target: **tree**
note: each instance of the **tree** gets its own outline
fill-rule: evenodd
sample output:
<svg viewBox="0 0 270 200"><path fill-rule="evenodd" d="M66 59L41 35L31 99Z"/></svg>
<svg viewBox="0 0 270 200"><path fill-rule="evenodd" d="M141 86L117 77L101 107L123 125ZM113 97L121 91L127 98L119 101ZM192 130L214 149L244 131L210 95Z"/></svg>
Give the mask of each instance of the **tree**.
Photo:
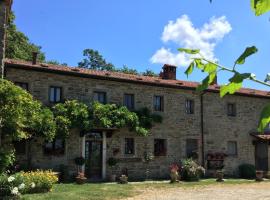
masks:
<svg viewBox="0 0 270 200"><path fill-rule="evenodd" d="M87 57L85 58L80 62L79 61L78 66L82 68L86 68L96 70L102 70L111 71L115 71L115 68L113 64L107 62L99 52L95 50L91 49L85 49L83 52L83 56Z"/></svg>
<svg viewBox="0 0 270 200"><path fill-rule="evenodd" d="M153 71L149 69L146 70L146 71L141 74L144 76L149 76L153 77L157 77L160 76Z"/></svg>
<svg viewBox="0 0 270 200"><path fill-rule="evenodd" d="M32 60L32 52L37 52L39 53L38 60L41 62L45 62L45 54L41 51L41 47L34 44L30 42L29 38L23 33L17 30L17 28L14 22L15 18L15 16L13 12L11 12L9 18L9 23L7 28L6 49L6 56L7 58L24 60L28 61Z"/></svg>

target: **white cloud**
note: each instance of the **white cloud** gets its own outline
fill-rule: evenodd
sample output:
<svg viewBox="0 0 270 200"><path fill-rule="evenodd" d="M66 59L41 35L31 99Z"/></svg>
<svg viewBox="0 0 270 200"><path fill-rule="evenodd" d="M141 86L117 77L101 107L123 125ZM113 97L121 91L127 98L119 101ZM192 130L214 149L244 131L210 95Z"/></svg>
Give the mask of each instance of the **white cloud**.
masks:
<svg viewBox="0 0 270 200"><path fill-rule="evenodd" d="M174 21L170 21L165 27L161 38L164 43L168 43L171 42L183 48L200 49L202 54L209 59L216 60L214 53L214 50L218 42L222 40L226 34L228 34L232 29L231 25L227 20L225 16L219 17L220 18L212 17L207 24L206 22L201 28L195 28L192 22L187 15L184 15ZM190 61L189 56L183 53L178 52L174 53L168 48L162 47L161 49L157 50L150 60L152 63L171 64L179 66L186 66Z"/></svg>

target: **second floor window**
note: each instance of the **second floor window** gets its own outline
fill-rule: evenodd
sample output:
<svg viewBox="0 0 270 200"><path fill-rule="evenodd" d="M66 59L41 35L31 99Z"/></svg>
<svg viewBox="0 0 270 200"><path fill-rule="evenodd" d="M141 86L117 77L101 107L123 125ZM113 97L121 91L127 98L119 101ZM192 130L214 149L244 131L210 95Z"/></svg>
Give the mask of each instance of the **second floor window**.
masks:
<svg viewBox="0 0 270 200"><path fill-rule="evenodd" d="M164 111L164 100L163 96L154 96L154 110L157 111Z"/></svg>
<svg viewBox="0 0 270 200"><path fill-rule="evenodd" d="M157 156L165 156L167 152L166 145L166 140L164 139L155 139L154 142L154 155Z"/></svg>
<svg viewBox="0 0 270 200"><path fill-rule="evenodd" d="M194 100L192 100L188 99L187 101L186 99L185 105L185 109L187 114L194 114L194 104L195 106Z"/></svg>
<svg viewBox="0 0 270 200"><path fill-rule="evenodd" d="M124 107L125 105L128 109L133 110L135 108L134 103L134 94L124 94Z"/></svg>
<svg viewBox="0 0 270 200"><path fill-rule="evenodd" d="M135 150L134 145L134 138L125 138L125 154L128 155L133 155L134 153L134 148Z"/></svg>
<svg viewBox="0 0 270 200"><path fill-rule="evenodd" d="M28 83L22 82L15 82L15 85L20 87L25 90L28 91Z"/></svg>
<svg viewBox="0 0 270 200"><path fill-rule="evenodd" d="M52 86L51 88L50 86L49 101L52 103L57 103L61 102L62 96L62 88L60 87L56 87Z"/></svg>
<svg viewBox="0 0 270 200"><path fill-rule="evenodd" d="M227 115L233 117L237 116L236 115L236 104L232 103L228 103L227 106Z"/></svg>
<svg viewBox="0 0 270 200"><path fill-rule="evenodd" d="M106 92L101 92L95 91L94 94L94 101L96 101L103 104L106 104L107 102Z"/></svg>

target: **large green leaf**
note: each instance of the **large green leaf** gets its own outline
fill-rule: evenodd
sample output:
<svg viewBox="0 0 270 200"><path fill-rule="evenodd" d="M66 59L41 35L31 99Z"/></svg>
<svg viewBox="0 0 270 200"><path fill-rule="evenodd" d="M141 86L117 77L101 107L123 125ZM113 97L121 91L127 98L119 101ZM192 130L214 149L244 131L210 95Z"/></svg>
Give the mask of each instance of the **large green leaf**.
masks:
<svg viewBox="0 0 270 200"><path fill-rule="evenodd" d="M263 132L266 127L270 122L270 104L268 104L263 110L261 114L260 122L259 124L258 131Z"/></svg>
<svg viewBox="0 0 270 200"><path fill-rule="evenodd" d="M200 69L204 69L205 65L200 58L195 58L194 60L197 68Z"/></svg>
<svg viewBox="0 0 270 200"><path fill-rule="evenodd" d="M245 63L245 59L251 55L256 53L258 50L255 46L251 46L253 47L247 47L240 57L235 61L235 64L243 64Z"/></svg>
<svg viewBox="0 0 270 200"><path fill-rule="evenodd" d="M185 73L187 76L187 77L193 72L194 68L194 62L192 62L189 66L185 72Z"/></svg>
<svg viewBox="0 0 270 200"><path fill-rule="evenodd" d="M250 78L251 74L249 73L239 74L241 73L235 73L235 74L230 80L229 79L230 83L221 87L220 92L220 96L223 97L227 94L230 93L228 94L233 94L241 88L244 80L248 78Z"/></svg>
<svg viewBox="0 0 270 200"><path fill-rule="evenodd" d="M183 48L179 48L178 51L183 52L189 54L197 54L201 51L198 49L191 49Z"/></svg>
<svg viewBox="0 0 270 200"><path fill-rule="evenodd" d="M216 72L217 68L217 65L213 63L207 63L204 67L203 71L209 73L211 73Z"/></svg>
<svg viewBox="0 0 270 200"><path fill-rule="evenodd" d="M196 90L201 92L202 91L208 88L211 83L215 80L217 74L215 73L217 72L213 72L209 74L196 89Z"/></svg>
<svg viewBox="0 0 270 200"><path fill-rule="evenodd" d="M252 9L255 13L256 17L257 16L261 15L269 11L270 9L270 0L251 0L251 5Z"/></svg>

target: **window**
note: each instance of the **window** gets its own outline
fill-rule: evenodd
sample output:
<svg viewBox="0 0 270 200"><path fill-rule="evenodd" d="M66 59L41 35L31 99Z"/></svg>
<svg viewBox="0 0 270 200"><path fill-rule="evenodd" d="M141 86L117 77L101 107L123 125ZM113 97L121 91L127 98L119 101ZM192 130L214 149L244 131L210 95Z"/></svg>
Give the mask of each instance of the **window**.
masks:
<svg viewBox="0 0 270 200"><path fill-rule="evenodd" d="M49 155L63 155L65 151L65 141L62 139L56 139L51 142L46 142L44 146L44 154Z"/></svg>
<svg viewBox="0 0 270 200"><path fill-rule="evenodd" d="M163 111L164 109L164 100L163 96L154 96L154 110L157 111Z"/></svg>
<svg viewBox="0 0 270 200"><path fill-rule="evenodd" d="M186 113L189 114L194 114L194 100L186 100L185 106L186 110Z"/></svg>
<svg viewBox="0 0 270 200"><path fill-rule="evenodd" d="M166 140L164 139L155 139L154 142L154 155L157 156L165 156L167 152L166 149Z"/></svg>
<svg viewBox="0 0 270 200"><path fill-rule="evenodd" d="M227 154L230 156L237 156L237 142L235 141L228 141L227 146Z"/></svg>
<svg viewBox="0 0 270 200"><path fill-rule="evenodd" d="M15 85L21 87L21 88L26 90L27 92L28 90L28 83L22 82L15 82Z"/></svg>
<svg viewBox="0 0 270 200"><path fill-rule="evenodd" d="M13 143L15 150L16 154L21 155L27 154L26 153L26 140L22 140L20 141L14 141Z"/></svg>
<svg viewBox="0 0 270 200"><path fill-rule="evenodd" d="M196 139L187 139L186 142L186 157L189 158L197 159L198 157L198 140Z"/></svg>
<svg viewBox="0 0 270 200"><path fill-rule="evenodd" d="M106 92L99 92L95 91L94 94L94 101L96 101L100 103L105 104L107 103Z"/></svg>
<svg viewBox="0 0 270 200"><path fill-rule="evenodd" d="M133 150L135 149L134 146L134 138L125 138L125 154L129 155L133 155L135 151Z"/></svg>
<svg viewBox="0 0 270 200"><path fill-rule="evenodd" d="M232 116L232 117L236 116L236 104L232 103L228 103L227 106L227 114L228 116Z"/></svg>
<svg viewBox="0 0 270 200"><path fill-rule="evenodd" d="M51 88L50 86L50 94L49 99L51 103L57 103L61 102L62 98L62 88L60 87L56 87L52 86Z"/></svg>
<svg viewBox="0 0 270 200"><path fill-rule="evenodd" d="M134 105L134 94L124 94L124 107L125 105L128 109L133 110L135 106Z"/></svg>

